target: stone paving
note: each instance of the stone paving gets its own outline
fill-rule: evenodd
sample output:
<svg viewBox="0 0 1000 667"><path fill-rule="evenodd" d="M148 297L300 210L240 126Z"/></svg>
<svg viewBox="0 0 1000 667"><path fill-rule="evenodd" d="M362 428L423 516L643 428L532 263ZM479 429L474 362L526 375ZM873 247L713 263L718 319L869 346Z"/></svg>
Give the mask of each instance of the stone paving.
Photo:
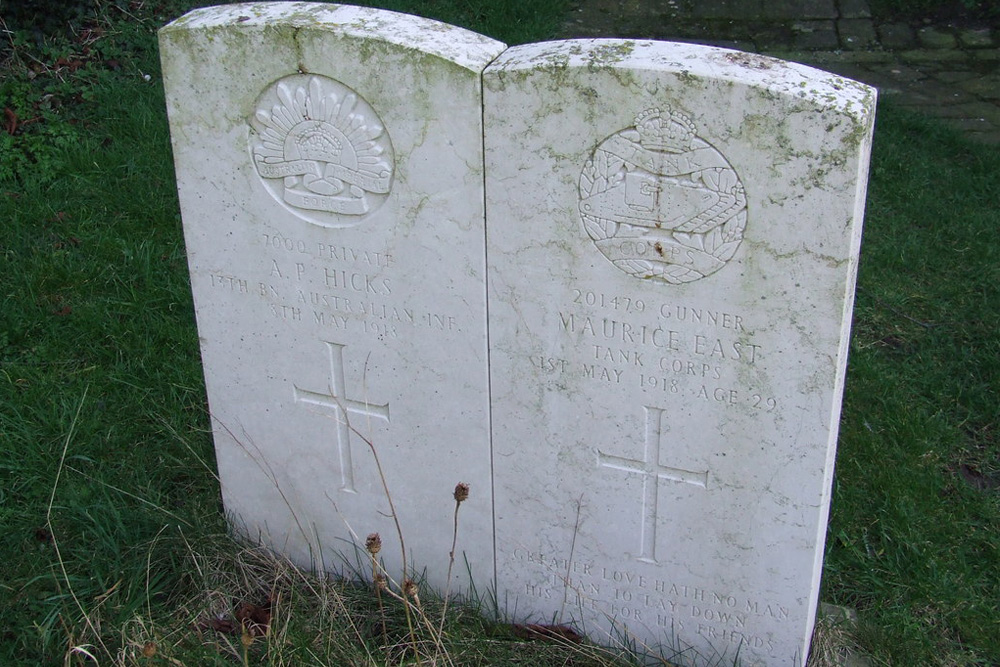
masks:
<svg viewBox="0 0 1000 667"><path fill-rule="evenodd" d="M974 140L1000 145L1000 30L978 27L933 24L928 21L914 23L880 22L872 18L867 0L576 0L576 5L562 32L562 37L615 37L691 41L766 54L807 64L877 86L883 99L892 99L900 106L941 118Z"/></svg>

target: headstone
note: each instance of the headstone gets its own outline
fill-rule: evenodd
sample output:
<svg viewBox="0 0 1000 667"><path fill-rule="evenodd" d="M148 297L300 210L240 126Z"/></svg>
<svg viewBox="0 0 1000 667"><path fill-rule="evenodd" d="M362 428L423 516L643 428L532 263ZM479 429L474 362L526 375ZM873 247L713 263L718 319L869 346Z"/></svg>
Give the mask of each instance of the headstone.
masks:
<svg viewBox="0 0 1000 667"><path fill-rule="evenodd" d="M802 665L816 610L855 283L875 100L874 89L812 69L760 56L687 44L598 40L525 45L506 50L484 73L491 366L498 595L500 610L520 619L572 624L599 641L630 643L687 664Z"/></svg>
<svg viewBox="0 0 1000 667"><path fill-rule="evenodd" d="M237 527L308 566L330 570L367 569L363 547L367 534L379 532L390 576L399 577L402 558L383 477L405 537L408 565L425 568L430 584L443 591L452 541L455 484L468 482L472 493L462 508L455 573L492 580L494 559L488 413L481 98L481 71L505 45L461 29L417 17L364 8L306 3L256 3L195 10L161 30L162 61L184 229L225 508Z"/></svg>

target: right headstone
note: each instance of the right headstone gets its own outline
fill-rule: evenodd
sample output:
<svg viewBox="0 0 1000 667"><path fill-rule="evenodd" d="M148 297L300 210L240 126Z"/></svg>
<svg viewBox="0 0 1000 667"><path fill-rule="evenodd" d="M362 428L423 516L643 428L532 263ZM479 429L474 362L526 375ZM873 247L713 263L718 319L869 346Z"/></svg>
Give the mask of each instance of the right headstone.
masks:
<svg viewBox="0 0 1000 667"><path fill-rule="evenodd" d="M575 625L597 640L633 643L682 664L803 665L817 606L875 109L875 89L806 67L755 55L687 44L597 40L526 45L505 51L484 73L491 368L499 609L521 620Z"/></svg>

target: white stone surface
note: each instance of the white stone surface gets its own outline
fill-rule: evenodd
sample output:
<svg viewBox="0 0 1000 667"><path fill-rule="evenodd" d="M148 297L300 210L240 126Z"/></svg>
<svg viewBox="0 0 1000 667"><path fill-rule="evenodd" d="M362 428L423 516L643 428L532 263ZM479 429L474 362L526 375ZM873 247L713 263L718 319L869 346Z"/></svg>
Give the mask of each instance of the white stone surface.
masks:
<svg viewBox="0 0 1000 667"><path fill-rule="evenodd" d="M683 664L732 664L737 651L743 665L802 665L817 603L861 228L875 99L874 89L805 67L745 53L684 44L598 40L526 45L509 49L484 73L492 403L498 594L501 610L521 619L575 624L600 641L632 640Z"/></svg>
<svg viewBox="0 0 1000 667"><path fill-rule="evenodd" d="M426 569L429 582L442 591L451 547L455 484L469 482L472 494L461 510L456 572L463 580L466 559L475 577L491 583L494 563L488 414L481 102L481 69L503 49L503 44L461 29L412 16L364 8L302 3L254 3L196 10L162 29L160 37L168 108L185 234L225 506L236 525L305 564L338 571L355 562L355 546L379 531L390 576L401 576L399 542L368 439L377 451L405 538L409 565Z"/></svg>

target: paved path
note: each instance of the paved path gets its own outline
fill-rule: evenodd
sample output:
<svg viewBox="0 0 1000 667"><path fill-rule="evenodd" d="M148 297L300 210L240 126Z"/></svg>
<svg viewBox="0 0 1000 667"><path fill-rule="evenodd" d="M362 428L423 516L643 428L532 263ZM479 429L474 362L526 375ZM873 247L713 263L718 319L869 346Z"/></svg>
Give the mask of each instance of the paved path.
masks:
<svg viewBox="0 0 1000 667"><path fill-rule="evenodd" d="M910 109L940 117L976 140L1000 145L1000 30L919 23L881 23L872 19L867 0L576 0L576 6L563 29L562 37L618 37L691 41L757 52L807 64L869 83L879 89L880 95Z"/></svg>

